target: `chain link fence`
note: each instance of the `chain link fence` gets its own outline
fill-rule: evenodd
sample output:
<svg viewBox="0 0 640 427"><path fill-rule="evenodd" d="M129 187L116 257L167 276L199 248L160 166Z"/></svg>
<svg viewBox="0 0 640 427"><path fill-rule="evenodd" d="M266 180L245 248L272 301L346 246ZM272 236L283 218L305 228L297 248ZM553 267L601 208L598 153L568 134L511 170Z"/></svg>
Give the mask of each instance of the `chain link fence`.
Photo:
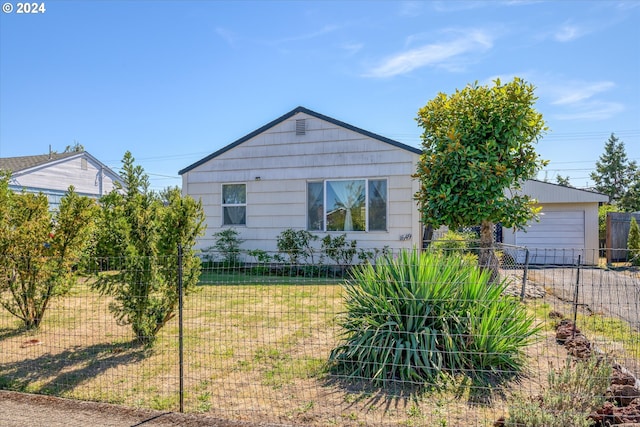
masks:
<svg viewBox="0 0 640 427"><path fill-rule="evenodd" d="M324 253L309 262L290 263L291 257L257 252L237 254L230 263L224 254L211 253L203 265L197 289L185 295L175 314L160 331L151 345L139 342L127 322L118 321L113 313L114 297L96 292L93 286L98 271L80 275L68 293L52 298L38 329L25 330L19 321L6 310L0 310L0 385L2 389L118 404L134 407L205 414L223 419L278 425L341 426L491 426L502 417L508 417L513 401L534 400L549 387L549 374L563 367L573 350L557 339L556 327L563 322L588 340L590 351L605 356L632 378L640 378L640 272L630 265L532 264L531 249L501 245L496 248L500 280L506 280L505 297L517 299L539 328L535 342L524 349L524 369L506 381L478 383L454 376L447 386L397 381L378 386L365 378L348 377L330 368L329 356L345 336L340 321L346 310L344 283L349 280L353 265L336 264ZM101 274L110 274L107 265L123 265L116 260L101 260ZM574 259L563 253L554 258L547 256L537 259ZM597 248L589 255L598 260ZM465 248L472 255L479 249ZM11 298L4 289L2 298Z"/></svg>

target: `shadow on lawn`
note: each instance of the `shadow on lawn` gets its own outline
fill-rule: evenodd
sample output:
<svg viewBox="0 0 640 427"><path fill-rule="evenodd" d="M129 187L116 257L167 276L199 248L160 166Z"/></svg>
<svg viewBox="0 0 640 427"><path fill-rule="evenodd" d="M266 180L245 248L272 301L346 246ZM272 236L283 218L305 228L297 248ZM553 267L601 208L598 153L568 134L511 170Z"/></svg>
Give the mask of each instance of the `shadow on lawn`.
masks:
<svg viewBox="0 0 640 427"><path fill-rule="evenodd" d="M122 343L112 344L98 344L85 347L78 346L55 354L47 353L37 357L9 363L0 363L0 389L46 394L61 395L108 370L118 366L137 362L145 358L149 352L149 348L134 341Z"/></svg>

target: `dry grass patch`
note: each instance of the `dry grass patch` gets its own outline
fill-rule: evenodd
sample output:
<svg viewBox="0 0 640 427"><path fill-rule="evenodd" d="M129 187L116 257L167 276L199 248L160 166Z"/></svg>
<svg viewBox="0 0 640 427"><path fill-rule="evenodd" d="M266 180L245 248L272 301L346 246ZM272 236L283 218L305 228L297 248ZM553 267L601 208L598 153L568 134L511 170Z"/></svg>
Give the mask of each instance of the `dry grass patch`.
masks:
<svg viewBox="0 0 640 427"><path fill-rule="evenodd" d="M495 390L474 389L465 384L438 391L418 391L410 387L383 390L371 388L367 382L346 382L328 375L325 364L339 337L335 318L342 310L342 289L338 284L250 284L202 286L185 300L184 316L185 382L185 410L227 419L318 426L401 425L458 426L489 426L506 411L506 398L516 391L533 395L539 393L551 368L561 366L567 353L554 342L550 331L545 332L542 340L527 348L527 363L525 375ZM108 309L109 299L93 292L85 285L78 285L70 295L54 301L40 330L20 333L17 323L4 311L0 311L0 388L56 395L78 399L111 402L131 406L176 411L178 407L178 319L173 320L161 331L152 349L136 345L130 327L117 325ZM529 301L533 309L539 308L542 301Z"/></svg>

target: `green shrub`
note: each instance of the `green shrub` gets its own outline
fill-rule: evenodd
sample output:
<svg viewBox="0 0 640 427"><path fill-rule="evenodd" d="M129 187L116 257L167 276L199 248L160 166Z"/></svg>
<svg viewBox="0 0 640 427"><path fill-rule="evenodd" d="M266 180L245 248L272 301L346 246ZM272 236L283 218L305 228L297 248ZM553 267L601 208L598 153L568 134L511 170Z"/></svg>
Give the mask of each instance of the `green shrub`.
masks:
<svg viewBox="0 0 640 427"><path fill-rule="evenodd" d="M353 265L353 260L357 252L356 246L358 241L354 240L347 241L347 235L345 234L333 237L328 234L321 240L322 244L321 249L322 253L334 261L337 265L347 267Z"/></svg>
<svg viewBox="0 0 640 427"><path fill-rule="evenodd" d="M434 252L447 254L452 253L460 254L474 263L477 263L478 259L477 254L477 244L475 248L471 244L473 241L477 242L477 235L471 232L460 232L449 230L440 238L432 242L429 246L429 250Z"/></svg>
<svg viewBox="0 0 640 427"><path fill-rule="evenodd" d="M569 360L562 369L551 371L548 376L548 385L539 400L533 400L524 396L519 396L509 407L509 416L505 423L506 427L563 427L567 426L586 427L593 425L593 421L586 418L589 414L603 405L605 401L605 394L610 382L611 366L608 362L601 360L594 356L586 360L573 361Z"/></svg>
<svg viewBox="0 0 640 427"><path fill-rule="evenodd" d="M404 250L396 258L386 257L374 265L365 264L354 267L351 279L345 285L345 303L346 311L339 321L343 331L343 342L330 353L330 361L335 371L353 378L367 378L380 385L390 380L437 384L448 376L460 374L472 379L482 381L519 372L524 364L522 348L532 342L538 330L533 324L534 319L516 299L502 295L506 282L488 285L489 275L458 255L445 255L437 253Z"/></svg>
<svg viewBox="0 0 640 427"><path fill-rule="evenodd" d="M628 236L628 240L629 258L632 265L636 266L640 266L640 228L637 223L635 217L631 217L630 230Z"/></svg>
<svg viewBox="0 0 640 427"><path fill-rule="evenodd" d="M204 250L207 261L213 261L213 259L221 259L225 267L233 267L237 266L240 260L240 245L245 241L239 237L239 232L233 228L226 228L212 235L217 240L213 246ZM214 252L213 256L210 252Z"/></svg>
<svg viewBox="0 0 640 427"><path fill-rule="evenodd" d="M290 264L296 266L309 259L313 265L314 263L314 253L315 251L311 244L314 241L319 237L305 230L286 229L277 238L277 244L278 250L288 256Z"/></svg>

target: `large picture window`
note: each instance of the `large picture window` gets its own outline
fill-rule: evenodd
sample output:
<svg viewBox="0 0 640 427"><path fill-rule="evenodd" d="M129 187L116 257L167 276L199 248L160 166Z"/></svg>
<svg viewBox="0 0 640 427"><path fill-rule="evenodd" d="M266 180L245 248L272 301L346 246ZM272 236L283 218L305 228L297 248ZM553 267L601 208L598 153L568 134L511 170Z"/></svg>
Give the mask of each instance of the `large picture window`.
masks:
<svg viewBox="0 0 640 427"><path fill-rule="evenodd" d="M383 179L355 179L353 180L328 180L308 183L307 196L308 220L308 229L318 231L385 231L387 227L387 181Z"/></svg>
<svg viewBox="0 0 640 427"><path fill-rule="evenodd" d="M222 198L223 220L223 225L246 225L246 184L222 184Z"/></svg>

